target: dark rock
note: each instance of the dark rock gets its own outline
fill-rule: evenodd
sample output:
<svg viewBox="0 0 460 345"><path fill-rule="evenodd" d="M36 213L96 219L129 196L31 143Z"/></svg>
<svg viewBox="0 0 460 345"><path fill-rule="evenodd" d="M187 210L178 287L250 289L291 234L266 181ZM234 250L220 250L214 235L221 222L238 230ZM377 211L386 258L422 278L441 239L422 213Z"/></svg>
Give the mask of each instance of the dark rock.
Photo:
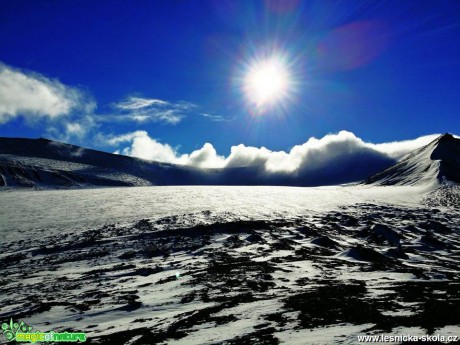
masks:
<svg viewBox="0 0 460 345"><path fill-rule="evenodd" d="M260 235L255 232L252 233L252 234L247 237L246 236L246 241L253 243L265 242L265 241Z"/></svg>
<svg viewBox="0 0 460 345"><path fill-rule="evenodd" d="M326 236L321 236L312 240L311 243L319 246L331 249L339 249L340 247L340 245L335 241Z"/></svg>

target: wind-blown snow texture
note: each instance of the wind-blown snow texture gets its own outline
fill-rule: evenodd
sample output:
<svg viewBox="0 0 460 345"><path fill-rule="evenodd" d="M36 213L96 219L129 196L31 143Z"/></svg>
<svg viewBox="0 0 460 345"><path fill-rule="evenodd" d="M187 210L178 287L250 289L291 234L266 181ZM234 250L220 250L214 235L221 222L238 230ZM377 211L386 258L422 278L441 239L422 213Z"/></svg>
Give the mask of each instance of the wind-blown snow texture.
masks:
<svg viewBox="0 0 460 345"><path fill-rule="evenodd" d="M426 207L421 203L428 192L419 187L385 187L363 186L308 188L266 187L197 187L189 186L47 191L11 191L0 194L2 202L0 260L0 320L20 319L41 331L83 331L88 333L89 343L118 344L304 344L357 343L357 334L460 334L460 286L460 215L456 209ZM98 214L98 222L91 221Z"/></svg>

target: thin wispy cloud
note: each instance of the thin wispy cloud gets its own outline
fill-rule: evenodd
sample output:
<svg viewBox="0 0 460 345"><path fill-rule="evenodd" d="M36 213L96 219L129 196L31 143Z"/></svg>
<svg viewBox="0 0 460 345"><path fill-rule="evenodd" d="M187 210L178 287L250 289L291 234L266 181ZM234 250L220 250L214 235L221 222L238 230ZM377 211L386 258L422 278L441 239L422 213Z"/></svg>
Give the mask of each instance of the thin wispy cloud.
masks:
<svg viewBox="0 0 460 345"><path fill-rule="evenodd" d="M156 99L149 99L137 97L130 97L130 98L122 102L120 102L113 105L118 109L127 110L142 109L153 105L160 106L166 106L170 105L170 103L162 100Z"/></svg>
<svg viewBox="0 0 460 345"><path fill-rule="evenodd" d="M207 113L201 113L200 115L205 118L210 120L211 121L220 122L227 121L230 120L224 117L219 115L215 115Z"/></svg>
<svg viewBox="0 0 460 345"><path fill-rule="evenodd" d="M113 108L120 113L112 114L98 115L97 118L100 121L114 121L121 122L130 121L139 123L156 122L175 125L182 121L188 114L196 108L196 105L189 102L182 101L176 102L171 102L163 100L150 98L130 97L127 99L113 104Z"/></svg>

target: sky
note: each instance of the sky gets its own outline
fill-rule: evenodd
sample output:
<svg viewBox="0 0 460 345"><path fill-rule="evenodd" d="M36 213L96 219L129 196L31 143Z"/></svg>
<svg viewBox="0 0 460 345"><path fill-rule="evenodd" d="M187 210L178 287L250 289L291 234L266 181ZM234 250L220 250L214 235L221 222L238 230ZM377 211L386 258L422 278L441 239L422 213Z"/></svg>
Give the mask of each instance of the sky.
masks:
<svg viewBox="0 0 460 345"><path fill-rule="evenodd" d="M322 145L354 141L353 147L372 146L392 158L399 158L413 148L426 143L440 133L460 133L460 2L456 0L428 1L325 1L275 0L243 1L216 0L120 1L45 1L2 0L0 7L0 136L37 138L45 137L95 149L173 163L217 167L260 161L267 163L269 156L286 170L295 169L297 152L315 147L319 156Z"/></svg>

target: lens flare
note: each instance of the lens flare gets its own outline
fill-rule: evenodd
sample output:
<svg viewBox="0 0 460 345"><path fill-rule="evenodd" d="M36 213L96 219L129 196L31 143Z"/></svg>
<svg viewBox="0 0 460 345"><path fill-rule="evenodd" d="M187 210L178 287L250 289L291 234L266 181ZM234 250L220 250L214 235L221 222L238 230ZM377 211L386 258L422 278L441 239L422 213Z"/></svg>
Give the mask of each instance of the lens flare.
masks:
<svg viewBox="0 0 460 345"><path fill-rule="evenodd" d="M243 91L249 103L258 110L270 108L269 107L281 102L287 98L290 91L291 81L291 77L287 66L283 60L275 55L261 60L255 61L247 68L246 74L243 80Z"/></svg>
<svg viewBox="0 0 460 345"><path fill-rule="evenodd" d="M285 97L288 90L289 80L289 75L284 65L279 61L274 58L257 63L250 68L246 77L244 86L245 92L249 99L254 102L258 106L260 106L280 101Z"/></svg>

